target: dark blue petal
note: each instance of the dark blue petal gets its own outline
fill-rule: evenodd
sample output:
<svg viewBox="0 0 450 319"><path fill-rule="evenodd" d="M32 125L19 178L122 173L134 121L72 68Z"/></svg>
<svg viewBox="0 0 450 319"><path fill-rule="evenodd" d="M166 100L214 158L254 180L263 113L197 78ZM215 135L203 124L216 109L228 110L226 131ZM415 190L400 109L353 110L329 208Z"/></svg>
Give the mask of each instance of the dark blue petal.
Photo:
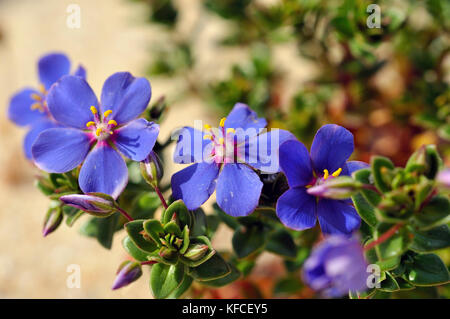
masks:
<svg viewBox="0 0 450 319"><path fill-rule="evenodd" d="M305 186L311 182L313 178L313 173L310 156L305 146L300 142L296 140L290 140L283 143L280 147L279 153L280 159L280 165L283 172L286 176L290 187Z"/></svg>
<svg viewBox="0 0 450 319"><path fill-rule="evenodd" d="M107 110L112 110L113 112L110 118L121 124L128 122L136 118L146 109L151 97L151 87L149 81L144 78L136 78L127 72L119 72L110 76L105 82L102 89L101 102L103 112Z"/></svg>
<svg viewBox="0 0 450 319"><path fill-rule="evenodd" d="M125 162L118 152L108 145L104 143L99 143L88 155L80 171L79 178L79 183L81 190L85 193L98 192L108 194L114 198L118 197L125 187L128 181L128 170Z"/></svg>
<svg viewBox="0 0 450 319"><path fill-rule="evenodd" d="M49 89L53 83L57 82L62 76L69 74L71 65L70 61L66 55L59 53L54 53L43 56L39 61L38 64L38 70L40 82L44 85L46 89Z"/></svg>
<svg viewBox="0 0 450 319"><path fill-rule="evenodd" d="M227 117L225 123L225 128L233 128L235 129L240 128L244 130L251 128L253 128L255 133L254 135L258 134L267 124L266 120L263 118L258 118L257 113L250 109L246 104L240 103L236 103L232 110Z"/></svg>
<svg viewBox="0 0 450 319"><path fill-rule="evenodd" d="M311 147L311 156L314 168L319 177L323 175L323 170L327 169L330 174L340 168L342 168L347 160L353 152L354 148L354 141L352 133L343 127L333 124L329 124L321 127L317 132Z"/></svg>
<svg viewBox="0 0 450 319"><path fill-rule="evenodd" d="M318 202L317 214L322 231L325 234L335 234L350 235L360 227L361 219L354 207L343 201L326 199L320 199Z"/></svg>
<svg viewBox="0 0 450 319"><path fill-rule="evenodd" d="M115 145L122 154L135 161L143 161L153 149L159 133L159 125L153 123L141 118L133 121L115 131L114 140Z"/></svg>
<svg viewBox="0 0 450 319"><path fill-rule="evenodd" d="M258 204L263 184L257 174L250 168L242 164L225 164L218 178L216 196L219 207L228 214L235 217L240 216L246 216L254 211Z"/></svg>
<svg viewBox="0 0 450 319"><path fill-rule="evenodd" d="M98 110L98 102L94 92L86 81L82 77L68 75L70 76L65 76L59 81L53 85L47 96L47 101L50 112L58 122L66 126L82 129L86 129L86 123L94 119L90 107L95 106Z"/></svg>
<svg viewBox="0 0 450 319"><path fill-rule="evenodd" d="M276 173L280 171L279 154L279 148L286 140L295 139L295 136L291 133L285 130L278 129L274 129L269 132L261 134L250 139L242 148L245 148L245 157L244 162L255 168L260 170L265 173ZM238 154L242 151L238 150Z"/></svg>
<svg viewBox="0 0 450 319"><path fill-rule="evenodd" d="M80 130L65 128L52 128L44 131L38 136L32 147L32 154L36 164L39 168L47 172L62 173L72 170L80 164L85 158L89 150L90 144L90 140L87 134Z"/></svg>
<svg viewBox="0 0 450 319"><path fill-rule="evenodd" d="M40 95L37 91L29 88L25 88L17 93L11 98L10 103L8 110L8 116L11 121L18 125L23 126L33 124L46 118L47 114L38 110L32 110L31 107L36 101L31 98L31 94L36 94Z"/></svg>
<svg viewBox="0 0 450 319"><path fill-rule="evenodd" d="M203 161L203 154L205 151L205 156L210 154L206 154L205 148L211 144L211 140L207 139L203 139L204 133L198 130L191 127L184 127L178 131L179 136L174 153L173 158L175 163L184 164Z"/></svg>
<svg viewBox="0 0 450 319"><path fill-rule="evenodd" d="M316 201L315 197L308 195L304 187L295 187L297 188L292 188L285 192L278 200L276 207L277 214L282 223L287 227L297 230L302 230L311 228L315 226L317 218L316 211Z"/></svg>
<svg viewBox="0 0 450 319"><path fill-rule="evenodd" d="M174 174L171 180L172 190L173 194L172 195L175 200L182 199L186 206L190 210L194 210L200 207L211 195L214 191L216 186L216 181L219 171L218 165L214 163L209 164L207 163L196 163Z"/></svg>
<svg viewBox="0 0 450 319"><path fill-rule="evenodd" d="M350 175L354 172L361 169L368 168L370 165L364 162L360 161L348 161L345 166L344 164L343 171L343 175Z"/></svg>
<svg viewBox="0 0 450 319"><path fill-rule="evenodd" d="M74 71L73 75L81 77L84 79L86 79L86 69L81 65L79 65L75 72Z"/></svg>
<svg viewBox="0 0 450 319"><path fill-rule="evenodd" d="M30 130L26 135L24 139L24 143L23 146L26 157L31 160L32 158L32 146L35 141L40 133L47 129L54 128L58 127L59 126L55 123L49 120L43 120L32 126Z"/></svg>

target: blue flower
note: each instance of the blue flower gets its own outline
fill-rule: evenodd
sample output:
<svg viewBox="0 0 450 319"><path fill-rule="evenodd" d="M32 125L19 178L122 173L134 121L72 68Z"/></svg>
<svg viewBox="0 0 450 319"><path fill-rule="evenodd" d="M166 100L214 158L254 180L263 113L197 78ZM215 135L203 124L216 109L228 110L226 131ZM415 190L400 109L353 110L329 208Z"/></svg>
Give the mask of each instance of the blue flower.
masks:
<svg viewBox="0 0 450 319"><path fill-rule="evenodd" d="M354 149L353 135L346 129L340 126L328 124L322 127L317 132L311 147L311 155L302 143L296 140L289 140L282 144L279 151L281 169L287 178L290 189L285 192L278 200L276 208L277 214L283 224L290 228L297 230L302 230L314 227L318 218L322 231L326 234L350 234L359 228L361 220L350 200L336 200L318 197L308 194L308 187L321 184L324 180L342 175L348 175L357 170L368 166L364 163L357 161L347 161Z"/></svg>
<svg viewBox="0 0 450 319"><path fill-rule="evenodd" d="M218 129L205 124L205 131L186 126L180 130L178 142L174 154L174 162L179 163L195 163L172 176L172 189L174 198L183 200L189 210L194 210L201 206L217 188L216 196L218 205L228 214L234 216L245 216L249 214L257 207L263 184L254 169L257 169L265 173L274 173L279 171L278 158L278 148L281 143L294 137L291 133L278 129L262 133L267 123L265 119L261 118L245 104L237 103L227 117L221 120Z"/></svg>
<svg viewBox="0 0 450 319"><path fill-rule="evenodd" d="M339 297L344 295L351 291L363 291L367 289L367 280L368 276L367 267L367 263L364 256L362 247L356 239L348 239L346 236L334 235L328 237L315 248L309 258L305 261L303 269L303 279L311 288L322 293L327 296L332 297Z"/></svg>
<svg viewBox="0 0 450 319"><path fill-rule="evenodd" d="M24 153L28 159L32 159L31 148L38 135L44 130L50 128L58 127L58 125L49 112L46 101L48 92L52 84L58 80L63 76L69 74L71 67L70 61L65 54L58 53L54 53L43 56L38 62L38 71L40 84L38 89L28 88L22 89L11 98L8 113L9 119L19 126L27 126L29 130L24 140ZM85 78L86 73L83 67L80 65L73 74Z"/></svg>
<svg viewBox="0 0 450 319"><path fill-rule="evenodd" d="M83 163L79 175L79 183L81 190L85 193L99 192L107 194L116 199L128 182L128 172L126 164L120 153L135 161L142 161L149 155L156 141L159 131L159 126L144 119L136 119L146 108L151 96L151 90L150 83L144 78L134 78L128 71L114 74L107 79L103 86L100 104L91 88L85 80L76 76L65 76L54 84L47 98L48 106L51 115L60 123L67 127L47 129L39 135L32 148L32 154L37 166L47 172L63 173L71 170Z"/></svg>

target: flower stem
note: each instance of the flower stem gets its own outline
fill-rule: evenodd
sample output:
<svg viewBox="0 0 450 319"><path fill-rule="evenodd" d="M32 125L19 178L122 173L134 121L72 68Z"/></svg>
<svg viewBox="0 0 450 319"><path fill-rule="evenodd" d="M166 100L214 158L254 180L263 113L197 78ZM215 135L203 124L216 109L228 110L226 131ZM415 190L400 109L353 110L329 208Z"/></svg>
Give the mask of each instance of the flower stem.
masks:
<svg viewBox="0 0 450 319"><path fill-rule="evenodd" d="M364 247L364 251L367 251L384 242L394 235L394 234L404 225L399 223L390 228L389 230L384 233L376 240L370 243L366 246Z"/></svg>
<svg viewBox="0 0 450 319"><path fill-rule="evenodd" d="M134 220L126 211L119 207L116 207L119 212L129 221L133 221Z"/></svg>
<svg viewBox="0 0 450 319"><path fill-rule="evenodd" d="M374 185L367 184L363 184L362 188L365 189L370 190L375 192L379 195L383 195L382 194Z"/></svg>
<svg viewBox="0 0 450 319"><path fill-rule="evenodd" d="M168 207L167 203L164 198L158 186L155 186L154 189L161 201L161 202L165 209L169 208Z"/></svg>
<svg viewBox="0 0 450 319"><path fill-rule="evenodd" d="M158 263L157 261L151 260L149 261L143 261L139 264L144 265L150 265Z"/></svg>

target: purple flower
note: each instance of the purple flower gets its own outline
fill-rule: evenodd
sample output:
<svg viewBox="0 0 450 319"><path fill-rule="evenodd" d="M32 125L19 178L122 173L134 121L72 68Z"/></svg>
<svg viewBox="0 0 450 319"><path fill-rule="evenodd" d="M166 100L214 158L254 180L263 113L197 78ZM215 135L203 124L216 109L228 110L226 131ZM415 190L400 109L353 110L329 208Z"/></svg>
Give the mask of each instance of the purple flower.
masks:
<svg viewBox="0 0 450 319"><path fill-rule="evenodd" d="M144 78L135 78L127 71L114 74L107 79L103 86L100 105L91 88L85 80L80 77L72 76L65 76L52 86L47 99L49 111L56 120L66 127L62 128L51 128L41 133L32 147L32 153L37 166L47 172L63 173L71 170L83 163L79 175L79 183L81 190L85 193L104 193L116 198L126 186L128 179L128 171L125 161L118 152L135 161L142 161L149 155L156 141L159 131L159 126L144 119L136 119L146 108L151 96L151 90L150 83Z"/></svg>
<svg viewBox="0 0 450 319"><path fill-rule="evenodd" d="M115 203L113 198L108 195L100 193L90 193L88 194L74 194L64 195L59 198L64 204L84 211L91 214L98 216L107 216L111 214L116 211Z"/></svg>
<svg viewBox="0 0 450 319"><path fill-rule="evenodd" d="M303 269L303 279L311 288L322 293L327 296L334 297L342 296L346 294L350 291L363 291L367 289L367 280L368 276L367 269L367 263L364 257L363 250L358 241L354 239L349 239L344 236L334 235L328 237L315 248L310 256L305 262Z"/></svg>
<svg viewBox="0 0 450 319"><path fill-rule="evenodd" d="M25 137L23 146L25 155L28 159L32 159L31 148L38 135L44 130L50 128L59 127L48 110L46 101L49 87L63 76L69 74L71 67L70 61L66 55L59 53L52 53L42 57L38 62L38 71L40 84L38 89L28 88L24 88L18 92L11 98L8 111L8 118L18 126L27 126L29 130ZM74 75L85 77L86 73L83 67L80 65L74 73Z"/></svg>
<svg viewBox="0 0 450 319"><path fill-rule="evenodd" d="M174 198L183 200L189 210L194 210L201 206L217 188L216 196L218 205L228 214L234 216L245 216L249 214L257 207L263 184L254 169L260 170L266 173L274 173L279 171L278 158L278 145L290 138L294 138L292 134L283 130L273 130L269 132L262 133L267 123L265 119L261 118L245 104L237 103L228 116L220 121L219 128L213 128L205 124L205 132L187 126L181 129L173 160L177 163L195 163L172 176L172 189Z"/></svg>
<svg viewBox="0 0 450 319"><path fill-rule="evenodd" d="M285 192L278 200L276 208L277 214L283 224L290 228L297 230L302 230L315 227L317 218L323 232L327 234L350 234L355 230L359 228L361 220L350 200L336 200L319 197L308 194L308 188L319 184L328 179L341 175L349 175L354 171L369 166L363 162L353 161L346 162L354 150L353 135L346 129L340 126L331 124L321 127L317 132L311 147L310 155L305 146L297 140L288 140L280 146L280 165L287 178L290 189Z"/></svg>
<svg viewBox="0 0 450 319"><path fill-rule="evenodd" d="M119 267L119 271L118 269L116 277L111 290L115 290L126 286L140 278L142 274L141 264L137 262L128 261L124 261Z"/></svg>

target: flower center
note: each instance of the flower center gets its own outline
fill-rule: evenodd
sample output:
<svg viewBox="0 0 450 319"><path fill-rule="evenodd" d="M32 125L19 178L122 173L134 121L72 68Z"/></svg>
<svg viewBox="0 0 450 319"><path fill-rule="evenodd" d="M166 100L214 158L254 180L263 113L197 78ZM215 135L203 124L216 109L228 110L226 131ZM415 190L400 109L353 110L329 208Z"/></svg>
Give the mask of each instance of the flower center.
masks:
<svg viewBox="0 0 450 319"><path fill-rule="evenodd" d="M112 114L112 110L108 110L104 112L102 118L98 113L97 109L93 106L91 106L90 109L94 117L94 121L90 121L85 124L90 129L97 140L102 141L108 139L110 135L112 135L114 130L118 123L114 120L107 120L108 116Z"/></svg>
<svg viewBox="0 0 450 319"><path fill-rule="evenodd" d="M330 175L328 170L326 169L323 170L323 176L321 177L314 177L313 181L308 185L305 187L308 188L319 185L323 183L328 179L331 179L337 177L341 174L342 170L342 168L340 168L338 169Z"/></svg>
<svg viewBox="0 0 450 319"><path fill-rule="evenodd" d="M225 129L224 125L226 118L222 118L219 124L219 128L213 128L207 124L203 126L208 134L205 134L203 138L208 139L212 141L212 146L210 155L216 163L232 163L235 161L236 145L233 134L237 132L232 128Z"/></svg>
<svg viewBox="0 0 450 319"><path fill-rule="evenodd" d="M45 97L47 93L44 86L41 84L39 87L39 93L32 93L31 95L31 99L35 101L31 106L31 110L37 110L42 113L46 112L47 114L48 110L47 104L45 100Z"/></svg>

